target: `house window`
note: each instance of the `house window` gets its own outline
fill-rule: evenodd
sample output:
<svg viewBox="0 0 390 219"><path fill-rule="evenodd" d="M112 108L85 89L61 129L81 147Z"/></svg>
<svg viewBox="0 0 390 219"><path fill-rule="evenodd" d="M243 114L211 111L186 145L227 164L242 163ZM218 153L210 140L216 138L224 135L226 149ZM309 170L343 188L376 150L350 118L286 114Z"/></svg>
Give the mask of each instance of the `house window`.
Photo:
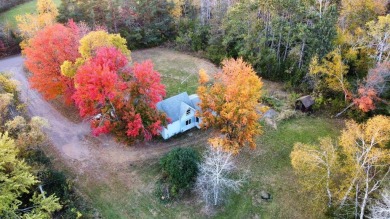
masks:
<svg viewBox="0 0 390 219"><path fill-rule="evenodd" d="M191 119L186 121L186 125L190 125L192 120Z"/></svg>
<svg viewBox="0 0 390 219"><path fill-rule="evenodd" d="M196 117L196 122L199 123L199 117Z"/></svg>
<svg viewBox="0 0 390 219"><path fill-rule="evenodd" d="M186 112L187 117L189 114L190 116L191 111L189 108Z"/></svg>

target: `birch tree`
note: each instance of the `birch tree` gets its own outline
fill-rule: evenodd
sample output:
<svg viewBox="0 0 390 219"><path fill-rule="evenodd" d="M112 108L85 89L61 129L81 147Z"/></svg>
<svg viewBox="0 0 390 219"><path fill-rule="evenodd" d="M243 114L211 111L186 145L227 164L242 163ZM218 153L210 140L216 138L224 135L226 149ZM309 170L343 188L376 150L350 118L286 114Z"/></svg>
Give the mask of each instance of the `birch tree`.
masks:
<svg viewBox="0 0 390 219"><path fill-rule="evenodd" d="M376 201L370 208L371 213L370 218L377 219L386 219L390 218L390 192L388 188L381 192L379 200Z"/></svg>
<svg viewBox="0 0 390 219"><path fill-rule="evenodd" d="M340 51L335 50L327 54L319 63L318 56L313 57L309 67L309 71L311 75L316 76L322 76L325 80L325 82L329 89L336 91L340 91L344 93L345 100L347 100L348 92L348 88L349 84L345 77L348 72L348 66L344 63L340 53Z"/></svg>
<svg viewBox="0 0 390 219"><path fill-rule="evenodd" d="M389 14L385 16L379 16L377 21L371 21L367 23L368 31L367 33L368 35L367 43L370 48L374 49L375 53L374 57L377 62L389 61L390 51L390 14Z"/></svg>
<svg viewBox="0 0 390 219"><path fill-rule="evenodd" d="M338 142L338 146L329 140L321 140L318 146L299 143L295 144L291 157L293 168L299 177L304 189L311 191L318 197L327 197L328 208L336 209L334 213L340 216L342 214L354 214L356 218L362 219L366 216L367 205L372 198L374 193L378 191L388 176L390 171L390 149L386 146L390 139L390 117L382 116L376 116L363 124L359 124L353 121L346 122L346 127L342 132Z"/></svg>
<svg viewBox="0 0 390 219"><path fill-rule="evenodd" d="M204 156L204 162L200 164L199 171L197 179L195 186L196 191L206 204L206 208L212 205L215 206L222 204L226 199L229 192L239 192L243 182L243 178L235 179L231 177L232 174L237 168L233 160L233 154L230 152L225 152L220 145L224 143L221 139L217 139L211 142L211 147L209 147Z"/></svg>
<svg viewBox="0 0 390 219"><path fill-rule="evenodd" d="M337 160L337 146L330 137L321 139L320 138L319 145L309 145L300 143L296 143L291 154L291 162L294 169L300 177L300 183L307 189L313 191L317 195L316 199L327 199L327 207L332 207L334 196L332 189L335 186L332 178L339 167Z"/></svg>

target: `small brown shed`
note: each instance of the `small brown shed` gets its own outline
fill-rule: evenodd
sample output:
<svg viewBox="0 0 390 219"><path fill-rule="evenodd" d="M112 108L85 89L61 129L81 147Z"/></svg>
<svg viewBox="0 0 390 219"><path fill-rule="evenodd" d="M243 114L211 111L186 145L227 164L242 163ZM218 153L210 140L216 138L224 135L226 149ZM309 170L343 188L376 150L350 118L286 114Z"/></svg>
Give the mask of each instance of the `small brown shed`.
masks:
<svg viewBox="0 0 390 219"><path fill-rule="evenodd" d="M295 103L295 109L297 110L301 110L303 112L312 112L312 107L314 104L315 103L313 98L309 95L305 95L307 96L303 96L297 99Z"/></svg>

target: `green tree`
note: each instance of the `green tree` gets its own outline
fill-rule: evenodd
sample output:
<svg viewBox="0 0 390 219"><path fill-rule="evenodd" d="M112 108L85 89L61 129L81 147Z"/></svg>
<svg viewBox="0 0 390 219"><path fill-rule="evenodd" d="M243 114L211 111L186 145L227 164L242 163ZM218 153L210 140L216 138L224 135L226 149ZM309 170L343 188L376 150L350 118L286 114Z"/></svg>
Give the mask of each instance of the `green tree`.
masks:
<svg viewBox="0 0 390 219"><path fill-rule="evenodd" d="M241 56L246 60L251 63L254 67L262 76L276 80L290 80L293 82L299 82L303 77L311 58L314 54L318 54L320 58L333 49L333 40L336 35L335 23L337 18L335 4L328 2L327 7L321 7L312 1L303 1L293 0L285 1L267 0L257 2L245 1L234 5L228 12L223 22L223 45L229 57L236 57Z"/></svg>
<svg viewBox="0 0 390 219"><path fill-rule="evenodd" d="M165 176L167 182L171 185L171 190L173 194L178 191L183 189L187 189L191 188L195 181L198 173L198 165L200 161L200 156L197 151L191 148L177 148L172 150L163 157L161 158L160 163L163 172L164 178Z"/></svg>
<svg viewBox="0 0 390 219"><path fill-rule="evenodd" d="M103 25L104 26L108 25L108 17L110 6L109 2L119 2L116 0L109 0L111 1L103 0L62 0L59 9L59 14L58 18L60 22L66 22L70 19L72 19L76 22L81 22L81 21L85 22L89 25L94 29L99 26Z"/></svg>
<svg viewBox="0 0 390 219"><path fill-rule="evenodd" d="M129 49L150 47L159 45L164 42L173 38L174 34L174 19L170 13L172 9L173 5L165 0L141 0L135 2L133 6L134 8L134 12L137 16L131 17L133 18L127 20L126 25L119 29L122 36L126 38L128 45Z"/></svg>

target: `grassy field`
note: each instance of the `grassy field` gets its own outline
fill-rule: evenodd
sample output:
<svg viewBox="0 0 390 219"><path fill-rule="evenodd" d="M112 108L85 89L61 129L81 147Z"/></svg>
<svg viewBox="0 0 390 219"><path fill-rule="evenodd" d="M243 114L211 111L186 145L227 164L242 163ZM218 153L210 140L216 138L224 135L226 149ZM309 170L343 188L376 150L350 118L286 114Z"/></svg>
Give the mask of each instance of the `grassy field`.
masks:
<svg viewBox="0 0 390 219"><path fill-rule="evenodd" d="M167 97L169 97L180 93L186 91L190 94L195 93L198 85L198 73L201 68L205 69L210 74L214 73L218 70L214 65L204 60L178 52L166 49L159 48L155 48L151 49L133 51L131 55L133 62L140 62L149 59L153 61L155 69L156 70L161 73L162 78L162 82L166 87L167 93Z"/></svg>
<svg viewBox="0 0 390 219"><path fill-rule="evenodd" d="M316 218L321 218L321 212L314 209L310 200L301 196L297 182L292 170L289 156L294 142L315 143L320 136L337 136L340 125L339 121L322 118L305 117L286 121L279 125L278 130L265 130L264 134L258 138L256 151L245 151L237 157L240 168L250 170L250 178L240 194L231 196L231 202L217 211L213 218ZM156 198L153 191L155 183L159 177L158 164L158 159L132 164L127 164L118 170L114 171L107 169L106 175L97 182L86 177L79 180L83 181L81 190L89 196L92 202L104 218L208 218L202 212L202 206L193 194L178 202L163 204ZM260 193L263 190L270 192L273 197L272 202L265 202L260 199ZM204 145L192 145L200 150ZM129 174L135 176L129 178Z"/></svg>
<svg viewBox="0 0 390 219"><path fill-rule="evenodd" d="M0 23L2 24L6 22L8 22L14 27L16 27L16 22L15 17L18 15L22 15L28 13L35 13L36 11L36 6L37 0L33 0L33 1L28 2L17 6L5 12L0 14ZM61 2L61 0L53 0L57 6L59 6Z"/></svg>

